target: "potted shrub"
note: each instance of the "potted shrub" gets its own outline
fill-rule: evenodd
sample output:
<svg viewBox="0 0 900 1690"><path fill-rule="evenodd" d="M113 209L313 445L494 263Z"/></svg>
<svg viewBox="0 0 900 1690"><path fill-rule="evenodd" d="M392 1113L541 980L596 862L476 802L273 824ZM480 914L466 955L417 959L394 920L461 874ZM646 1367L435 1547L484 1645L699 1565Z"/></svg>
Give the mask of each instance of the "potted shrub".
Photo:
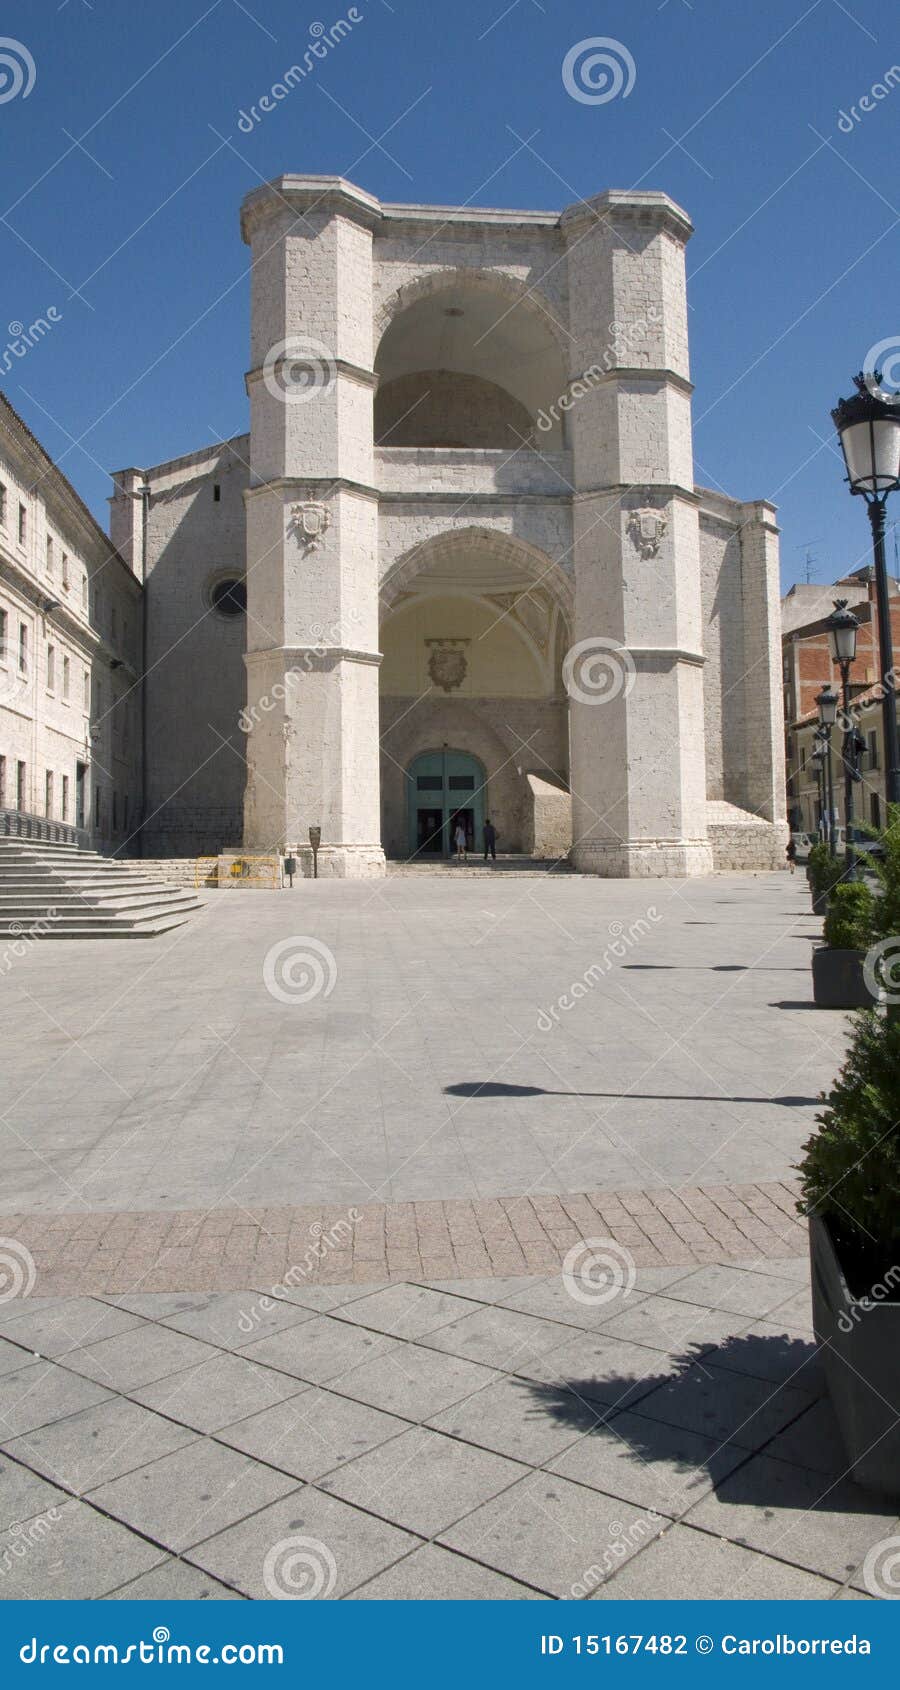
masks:
<svg viewBox="0 0 900 1690"><path fill-rule="evenodd" d="M813 950L812 961L814 1000L818 1008L848 1009L872 1007L880 998L870 987L864 963L872 942L875 898L869 885L863 881L851 882L843 881L832 888L824 925L824 944Z"/></svg>
<svg viewBox="0 0 900 1690"><path fill-rule="evenodd" d="M813 901L813 912L818 915L825 915L831 890L841 881L844 871L842 861L832 854L826 842L818 840L809 853L808 875Z"/></svg>
<svg viewBox="0 0 900 1690"><path fill-rule="evenodd" d="M900 1014L895 1003L888 1012L868 1011L858 1017L846 1063L818 1118L818 1129L805 1145L800 1167L802 1199L798 1206L809 1218L813 1320L827 1382L854 1479L865 1488L900 1497Z"/></svg>

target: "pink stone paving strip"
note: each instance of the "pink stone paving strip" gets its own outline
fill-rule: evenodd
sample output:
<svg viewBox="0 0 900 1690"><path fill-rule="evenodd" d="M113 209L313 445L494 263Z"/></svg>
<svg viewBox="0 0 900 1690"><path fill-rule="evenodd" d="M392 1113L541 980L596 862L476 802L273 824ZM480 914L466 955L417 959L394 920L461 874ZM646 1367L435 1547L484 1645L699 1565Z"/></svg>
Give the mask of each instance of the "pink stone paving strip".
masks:
<svg viewBox="0 0 900 1690"><path fill-rule="evenodd" d="M586 1239L613 1240L630 1253L637 1267L767 1259L805 1254L806 1227L796 1213L796 1188L788 1181L755 1185L690 1187L492 1199L412 1202L341 1209L332 1205L225 1210L11 1215L0 1219L0 1231L27 1246L36 1263L35 1295L246 1289L293 1283L385 1282L394 1279L446 1279L557 1273L572 1246Z"/></svg>

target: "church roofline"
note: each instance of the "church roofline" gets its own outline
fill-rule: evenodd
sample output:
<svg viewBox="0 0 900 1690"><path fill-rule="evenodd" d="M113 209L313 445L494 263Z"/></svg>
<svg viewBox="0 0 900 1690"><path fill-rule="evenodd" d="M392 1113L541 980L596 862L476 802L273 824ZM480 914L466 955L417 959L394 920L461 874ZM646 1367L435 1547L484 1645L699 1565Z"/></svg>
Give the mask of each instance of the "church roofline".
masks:
<svg viewBox="0 0 900 1690"><path fill-rule="evenodd" d="M238 434L223 441L216 441L209 445L174 457L156 464L144 467L132 465L108 472L116 484L128 477L147 478L164 475L177 470L182 467L188 467L207 460L213 460L221 456L223 452L245 441L249 447L250 434L247 429ZM235 456L242 456L236 452Z"/></svg>
<svg viewBox="0 0 900 1690"><path fill-rule="evenodd" d="M241 229L244 240L249 242L255 220L279 205L302 216L314 210L339 210L373 228L383 224L435 223L486 227L523 227L565 230L585 220L615 221L619 219L659 224L686 241L692 232L692 223L682 208L664 192L608 190L570 205L560 212L507 208L400 203L383 203L343 177L287 173L271 179L246 195L241 207Z"/></svg>

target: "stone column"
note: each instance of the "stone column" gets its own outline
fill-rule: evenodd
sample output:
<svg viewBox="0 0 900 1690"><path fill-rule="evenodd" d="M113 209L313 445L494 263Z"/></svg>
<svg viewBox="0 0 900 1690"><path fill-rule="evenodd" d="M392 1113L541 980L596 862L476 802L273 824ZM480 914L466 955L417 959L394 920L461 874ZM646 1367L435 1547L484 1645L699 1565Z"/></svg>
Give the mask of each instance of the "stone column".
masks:
<svg viewBox="0 0 900 1690"><path fill-rule="evenodd" d="M685 215L662 193L610 193L564 212L560 224L567 239L573 378L567 421L573 454L575 606L573 641L565 672L569 694L574 860L580 870L615 876L679 876L709 872L713 862L707 836L698 514L693 478L684 252L692 228Z"/></svg>
<svg viewBox="0 0 900 1690"><path fill-rule="evenodd" d="M247 786L245 804L245 849L289 848L298 852L305 872L312 872L307 829L321 827L320 876L357 877L384 874L379 798L377 505L373 469L372 231L381 213L375 200L337 179L290 176L252 193L243 206L242 231L253 253L251 327L251 484L247 494Z"/></svg>
<svg viewBox="0 0 900 1690"><path fill-rule="evenodd" d="M775 823L786 823L786 798L780 592L779 546L775 507L763 501L743 505L744 519L740 533L744 673L740 693L744 738L744 765L742 773L740 802L756 815Z"/></svg>

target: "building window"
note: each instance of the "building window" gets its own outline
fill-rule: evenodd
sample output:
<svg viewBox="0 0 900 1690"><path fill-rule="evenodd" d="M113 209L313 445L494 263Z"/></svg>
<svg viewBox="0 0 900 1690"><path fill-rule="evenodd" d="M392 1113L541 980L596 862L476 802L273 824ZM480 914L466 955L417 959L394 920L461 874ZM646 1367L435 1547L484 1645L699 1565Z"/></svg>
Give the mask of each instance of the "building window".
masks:
<svg viewBox="0 0 900 1690"><path fill-rule="evenodd" d="M0 754L0 810L6 807L6 757Z"/></svg>
<svg viewBox="0 0 900 1690"><path fill-rule="evenodd" d="M5 485L0 482L0 527L5 529L7 524L7 489Z"/></svg>
<svg viewBox="0 0 900 1690"><path fill-rule="evenodd" d="M68 702L70 694L70 658L64 654L62 662L62 696L64 701Z"/></svg>
<svg viewBox="0 0 900 1690"><path fill-rule="evenodd" d="M86 573L82 579L82 609L85 614L88 614L89 604L89 599L88 578Z"/></svg>
<svg viewBox="0 0 900 1690"><path fill-rule="evenodd" d="M18 511L18 542L20 546L25 546L27 535L27 513L25 505L19 504Z"/></svg>
<svg viewBox="0 0 900 1690"><path fill-rule="evenodd" d="M83 675L83 707L84 711L89 713L91 701L90 675L88 670L84 670Z"/></svg>
<svg viewBox="0 0 900 1690"><path fill-rule="evenodd" d="M24 761L18 761L16 779L16 807L20 812L26 810L26 798L27 776L26 765Z"/></svg>
<svg viewBox="0 0 900 1690"><path fill-rule="evenodd" d="M220 483L213 483L213 498L214 502L220 502L221 496Z"/></svg>
<svg viewBox="0 0 900 1690"><path fill-rule="evenodd" d="M61 817L64 822L69 820L69 777L63 774L61 788Z"/></svg>
<svg viewBox="0 0 900 1690"><path fill-rule="evenodd" d="M69 567L68 553L63 552L61 556L61 583L63 590L68 591L70 586Z"/></svg>
<svg viewBox="0 0 900 1690"><path fill-rule="evenodd" d="M46 683L48 691L53 691L55 687L55 649L53 645L47 645L47 672Z"/></svg>
<svg viewBox="0 0 900 1690"><path fill-rule="evenodd" d="M878 735L877 730L873 730L868 733L868 769L878 769Z"/></svg>
<svg viewBox="0 0 900 1690"><path fill-rule="evenodd" d="M52 576L53 572L53 542L52 537L48 534L46 540L46 571L48 575Z"/></svg>
<svg viewBox="0 0 900 1690"><path fill-rule="evenodd" d="M26 624L20 622L19 629L18 660L18 665L19 673L24 675L27 671L28 651L28 629Z"/></svg>
<svg viewBox="0 0 900 1690"><path fill-rule="evenodd" d="M8 615L5 610L0 609L0 664L5 664L7 657Z"/></svg>
<svg viewBox="0 0 900 1690"><path fill-rule="evenodd" d="M47 818L51 820L53 813L53 775L51 771L46 771L45 778L45 813Z"/></svg>
<svg viewBox="0 0 900 1690"><path fill-rule="evenodd" d="M871 805L870 809L872 825L877 828L881 828L881 807L880 798L878 793L871 793Z"/></svg>
<svg viewBox="0 0 900 1690"><path fill-rule="evenodd" d="M230 619L246 614L247 605L246 582L240 578L229 577L214 582L209 591L209 601L213 609L222 617Z"/></svg>

